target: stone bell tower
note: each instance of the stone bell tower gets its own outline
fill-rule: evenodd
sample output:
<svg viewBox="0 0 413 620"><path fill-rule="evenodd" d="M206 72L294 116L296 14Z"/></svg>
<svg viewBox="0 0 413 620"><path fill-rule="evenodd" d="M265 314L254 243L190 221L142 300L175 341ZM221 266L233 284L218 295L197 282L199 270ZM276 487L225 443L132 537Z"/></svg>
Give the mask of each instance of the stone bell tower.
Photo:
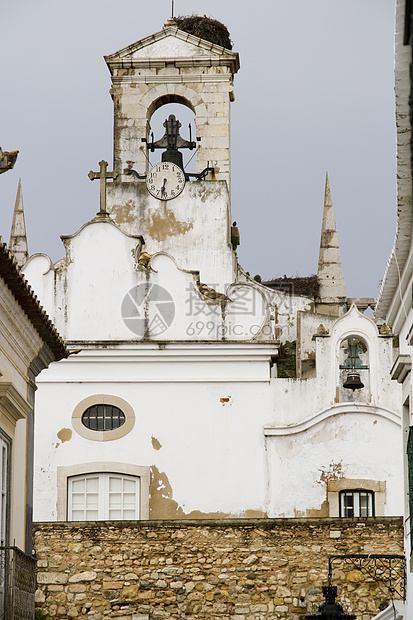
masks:
<svg viewBox="0 0 413 620"><path fill-rule="evenodd" d="M112 77L111 93L114 103L114 169L118 175L118 181L131 181L132 177L124 172L131 167L142 176L148 172L148 144L150 131L150 120L155 110L168 103L180 103L191 109L195 115L197 141L196 146L196 172L199 173L207 167L214 167L215 180L225 180L230 186L230 103L234 100L233 77L240 67L238 54L204 39L180 30L171 21L159 32L143 39L105 58Z"/></svg>

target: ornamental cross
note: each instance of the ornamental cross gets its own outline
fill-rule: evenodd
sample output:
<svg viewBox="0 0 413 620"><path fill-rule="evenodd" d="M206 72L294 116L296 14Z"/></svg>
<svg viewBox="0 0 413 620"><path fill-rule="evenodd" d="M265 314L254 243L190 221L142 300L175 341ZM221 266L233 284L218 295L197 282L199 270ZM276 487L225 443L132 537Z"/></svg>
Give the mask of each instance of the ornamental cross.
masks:
<svg viewBox="0 0 413 620"><path fill-rule="evenodd" d="M107 171L108 162L103 160L99 162L100 170L99 172L95 172L91 171L87 174L90 180L100 179L100 211L96 214L101 217L109 217L109 216L106 210L106 180L109 178L116 179L118 175L115 171Z"/></svg>

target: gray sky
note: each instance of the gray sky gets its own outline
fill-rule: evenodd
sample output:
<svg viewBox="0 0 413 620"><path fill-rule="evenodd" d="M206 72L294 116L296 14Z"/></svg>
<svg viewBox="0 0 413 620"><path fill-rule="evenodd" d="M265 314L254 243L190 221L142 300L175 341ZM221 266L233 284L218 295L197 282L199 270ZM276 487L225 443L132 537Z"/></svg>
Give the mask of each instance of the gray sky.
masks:
<svg viewBox="0 0 413 620"><path fill-rule="evenodd" d="M235 79L235 101L232 105L232 213L241 231L240 262L252 275L258 273L264 278L288 275L309 275L317 271L325 176L328 169L348 296L376 296L393 241L396 222L394 97L393 58L394 0L224 0L175 0L175 15L205 14L223 22L228 27L242 66ZM2 0L0 38L2 45L0 115L0 147L21 152L14 170L0 176L0 234L8 242L18 180L21 176L30 253L45 252L55 261L64 253L59 235L73 233L99 210L99 187L86 176L103 158L112 163L112 102L109 94L110 76L102 57L161 29L170 14L171 0L72 0L68 2L52 0Z"/></svg>

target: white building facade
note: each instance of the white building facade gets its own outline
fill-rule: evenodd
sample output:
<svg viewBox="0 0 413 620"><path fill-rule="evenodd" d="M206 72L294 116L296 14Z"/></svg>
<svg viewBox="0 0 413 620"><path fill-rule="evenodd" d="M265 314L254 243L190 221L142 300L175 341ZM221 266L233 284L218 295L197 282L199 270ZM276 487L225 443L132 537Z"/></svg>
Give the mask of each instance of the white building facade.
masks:
<svg viewBox="0 0 413 620"><path fill-rule="evenodd" d="M299 294L280 281L275 287L254 282L238 265L234 239L238 232L232 224L230 193L230 107L233 97L233 78L240 64L236 53L167 25L162 31L105 58L111 72L115 112L114 169L107 183L105 163L101 163L101 200L99 213L74 234L62 237L66 254L55 264L45 255L31 256L23 271L73 354L66 361L52 365L38 378L36 441L35 520L45 521L176 518L394 516L402 512L401 416L395 404L402 388L389 377L394 355L392 332L362 313L369 302L346 298L330 191L327 182L319 267L319 294ZM194 112L196 125L196 173L183 181L176 164L168 160L158 168L153 187L143 177L149 173L150 121L155 110L170 103L182 104ZM363 386L354 390L344 387L350 371L355 372ZM284 364L288 351L292 352L292 370L285 372Z"/></svg>
<svg viewBox="0 0 413 620"><path fill-rule="evenodd" d="M391 370L391 378L403 388L397 404L402 423L402 451L404 463L404 491L405 547L407 578L407 592L406 605L399 605L397 618L412 618L413 610L413 596L411 524L413 488L413 439L411 358L413 312L412 307L413 267L412 220L412 157L411 104L412 82L411 72L412 50L412 11L410 3L404 0L397 0L396 5L395 54L395 94L397 138L397 228L394 244L387 266L377 305L377 314L383 318L399 339L399 354ZM393 617L393 610L389 610L389 617Z"/></svg>

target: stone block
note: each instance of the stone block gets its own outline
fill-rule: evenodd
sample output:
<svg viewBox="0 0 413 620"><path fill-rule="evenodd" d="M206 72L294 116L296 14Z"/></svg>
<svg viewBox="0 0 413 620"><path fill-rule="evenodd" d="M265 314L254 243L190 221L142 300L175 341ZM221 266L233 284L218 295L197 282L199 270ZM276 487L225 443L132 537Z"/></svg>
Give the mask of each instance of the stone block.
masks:
<svg viewBox="0 0 413 620"><path fill-rule="evenodd" d="M68 590L70 592L74 593L78 593L85 592L87 588L86 587L84 584L78 583L73 584L69 585Z"/></svg>
<svg viewBox="0 0 413 620"><path fill-rule="evenodd" d="M349 571L346 575L346 579L351 583L360 583L364 581L365 581L365 577L361 571L355 570L351 570L353 571Z"/></svg>
<svg viewBox="0 0 413 620"><path fill-rule="evenodd" d="M39 584L67 584L69 576L65 573L45 572L39 572L37 575L37 580Z"/></svg>
<svg viewBox="0 0 413 620"><path fill-rule="evenodd" d="M79 593L75 595L74 600L77 602L81 603L85 601L87 597L85 593Z"/></svg>
<svg viewBox="0 0 413 620"><path fill-rule="evenodd" d="M37 589L35 592L35 603L44 603L46 599L45 593L40 589Z"/></svg>
<svg viewBox="0 0 413 620"><path fill-rule="evenodd" d="M228 157L229 155L229 136L217 137L216 138L213 134L212 141L212 148L215 149L224 149L228 148Z"/></svg>
<svg viewBox="0 0 413 620"><path fill-rule="evenodd" d="M96 572L92 571L83 571L85 572L78 573L74 575L69 578L69 583L76 583L84 581L91 581L95 580L97 575Z"/></svg>
<svg viewBox="0 0 413 620"><path fill-rule="evenodd" d="M136 600L138 596L139 592L139 586L135 585L131 585L129 586L123 587L122 592L122 597L123 597L128 600Z"/></svg>

